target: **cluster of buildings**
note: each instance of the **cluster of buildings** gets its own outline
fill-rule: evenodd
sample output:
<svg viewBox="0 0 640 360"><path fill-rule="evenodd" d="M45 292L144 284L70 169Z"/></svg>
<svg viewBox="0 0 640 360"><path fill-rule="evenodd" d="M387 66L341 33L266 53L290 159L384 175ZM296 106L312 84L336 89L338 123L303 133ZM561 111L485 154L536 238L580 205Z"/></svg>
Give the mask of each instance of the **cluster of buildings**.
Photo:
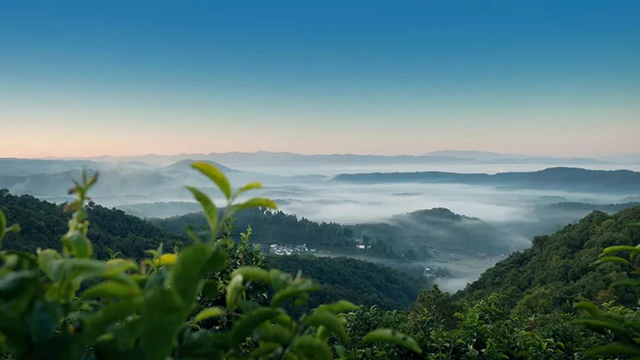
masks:
<svg viewBox="0 0 640 360"><path fill-rule="evenodd" d="M269 253L276 255L288 255L306 253L312 252L310 253L316 252L316 249L311 249L307 248L306 244L292 245L271 244L269 248Z"/></svg>
<svg viewBox="0 0 640 360"><path fill-rule="evenodd" d="M371 245L366 245L363 239L355 239L356 244L356 248L360 250L370 249L371 247Z"/></svg>
<svg viewBox="0 0 640 360"><path fill-rule="evenodd" d="M437 276L437 269L433 268L433 269L429 267L425 267L423 273L423 277L428 278L436 278Z"/></svg>

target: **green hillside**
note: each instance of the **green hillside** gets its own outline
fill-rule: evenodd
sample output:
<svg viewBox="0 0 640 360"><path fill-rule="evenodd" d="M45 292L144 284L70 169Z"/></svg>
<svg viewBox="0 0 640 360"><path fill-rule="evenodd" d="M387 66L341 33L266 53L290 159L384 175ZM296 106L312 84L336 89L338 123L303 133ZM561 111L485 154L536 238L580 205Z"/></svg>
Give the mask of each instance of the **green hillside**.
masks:
<svg viewBox="0 0 640 360"><path fill-rule="evenodd" d="M98 258L108 258L107 247L116 252L120 252L125 256L139 259L144 257L144 251L150 249L156 249L162 242L166 248L170 249L187 241L185 236L170 233L156 226L145 220L126 214L121 210L109 209L93 203L89 203L86 209L90 220L89 236L93 243L94 251ZM3 244L3 248L34 253L37 248L45 249L50 248L61 250L60 237L66 233L69 215L64 212L64 206L43 201L28 195L17 196L10 194L6 189L0 189L0 208L6 215L9 223L19 223L22 229L19 234L8 234Z"/></svg>
<svg viewBox="0 0 640 360"><path fill-rule="evenodd" d="M584 298L600 303L612 300L622 304L634 305L637 297L625 288L610 289L609 285L615 280L627 276L623 265L610 263L599 266L593 266L603 248L615 245L640 245L640 228L626 226L640 219L640 206L620 211L613 216L597 211L592 213L575 224L569 225L554 234L535 237L531 248L523 251L514 253L488 270L459 294L460 298L475 300L485 298L494 292L506 295L515 310L530 312L570 311L573 302Z"/></svg>
<svg viewBox="0 0 640 360"><path fill-rule="evenodd" d="M301 270L303 275L319 282L322 286L322 290L311 295L310 307L324 303L331 302L341 298L366 306L377 305L385 309L402 309L408 307L416 298L420 290L429 286L425 280L413 277L401 272L379 264L343 257L282 256L268 256L269 266L293 273Z"/></svg>

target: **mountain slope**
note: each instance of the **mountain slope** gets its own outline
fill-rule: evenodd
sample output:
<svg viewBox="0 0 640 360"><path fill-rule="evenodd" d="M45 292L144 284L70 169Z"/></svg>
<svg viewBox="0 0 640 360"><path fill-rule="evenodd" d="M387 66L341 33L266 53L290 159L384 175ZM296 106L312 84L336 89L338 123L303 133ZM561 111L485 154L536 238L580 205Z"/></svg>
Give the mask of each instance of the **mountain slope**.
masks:
<svg viewBox="0 0 640 360"><path fill-rule="evenodd" d="M95 168L100 165L94 161L86 160L51 160L31 159L9 158L0 158L0 167L1 171L0 175L7 176L20 176L53 173L63 172L75 169L91 168Z"/></svg>
<svg viewBox="0 0 640 360"><path fill-rule="evenodd" d="M191 164L197 160L189 159L185 159L176 162L170 165L163 168L164 170L171 171L183 171L185 170L189 171L193 171L191 168ZM225 173L234 172L238 170L232 169L214 161L204 161L216 167L221 171Z"/></svg>
<svg viewBox="0 0 640 360"><path fill-rule="evenodd" d="M122 210L110 209L91 203L87 207L90 224L88 235L94 246L94 252L99 259L109 257L105 247L111 248L114 252L121 251L125 257L141 258L145 256L144 251L157 248L161 242L168 249L188 240L183 236L171 234L164 230L153 225L149 222L133 216L127 215ZM18 223L21 227L21 232L17 234L8 234L3 243L3 248L34 253L37 248L48 248L61 249L61 236L66 233L69 216L63 212L63 206L43 201L28 195L16 196L11 194L5 189L0 189L0 208L5 214L9 223Z"/></svg>
<svg viewBox="0 0 640 360"><path fill-rule="evenodd" d="M492 174L484 174L480 173L472 174L441 172L383 173L345 174L335 176L334 181L358 183L442 183L461 184L485 186L512 187L534 189L551 189L572 191L613 192L619 192L640 193L640 172L625 170L606 171L602 170L591 170L576 168L557 167L533 172L515 172Z"/></svg>
<svg viewBox="0 0 640 360"><path fill-rule="evenodd" d="M428 257L431 251L455 253L474 256L480 254L495 255L509 252L513 244L510 238L492 226L479 219L456 214L445 208L436 208L427 210L420 210L405 214L393 216L388 222L379 224L360 224L353 227L355 235L362 237L394 239L394 245L399 252L414 251L422 258Z"/></svg>
<svg viewBox="0 0 640 360"><path fill-rule="evenodd" d="M573 302L583 299L588 299L599 303L611 300L624 304L636 304L636 295L624 288L609 288L610 284L615 280L626 276L624 265L609 263L597 266L593 266L603 248L615 245L640 245L640 228L626 225L640 220L640 206L624 210L612 215L597 211L592 213L575 224L570 225L551 235L539 236L534 239L532 248L511 254L507 259L501 261L481 275L479 279L455 296L462 299L475 300L488 297L492 293L506 294L512 306L519 311L526 313L543 313L557 310L571 311Z"/></svg>
<svg viewBox="0 0 640 360"><path fill-rule="evenodd" d="M345 299L364 306L377 305L385 309L398 309L408 307L416 298L420 290L427 287L427 282L423 279L413 277L399 271L385 266L351 258L341 257L334 258L326 257L298 256L272 256L268 258L270 266L295 274L300 269L304 276L312 278L322 284L322 289L311 296L309 307L313 307L323 303L329 303L339 299Z"/></svg>

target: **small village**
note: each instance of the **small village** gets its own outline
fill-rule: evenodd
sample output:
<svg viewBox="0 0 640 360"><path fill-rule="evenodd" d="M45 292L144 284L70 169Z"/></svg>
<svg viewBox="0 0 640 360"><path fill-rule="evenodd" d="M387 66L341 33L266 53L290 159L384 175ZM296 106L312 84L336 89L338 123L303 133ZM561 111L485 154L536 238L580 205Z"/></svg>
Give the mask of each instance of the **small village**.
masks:
<svg viewBox="0 0 640 360"><path fill-rule="evenodd" d="M291 245L271 244L269 247L269 253L275 255L289 255L296 254L315 253L317 249L312 249L308 248L306 244Z"/></svg>

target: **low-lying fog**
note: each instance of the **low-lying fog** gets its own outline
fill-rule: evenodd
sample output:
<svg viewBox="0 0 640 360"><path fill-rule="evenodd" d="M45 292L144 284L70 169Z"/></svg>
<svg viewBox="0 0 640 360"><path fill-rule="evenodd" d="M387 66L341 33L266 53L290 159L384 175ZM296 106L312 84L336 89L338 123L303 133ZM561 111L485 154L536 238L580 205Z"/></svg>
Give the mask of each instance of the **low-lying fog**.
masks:
<svg viewBox="0 0 640 360"><path fill-rule="evenodd" d="M253 195L267 196L277 201L281 210L319 222L334 222L347 225L385 222L395 215L431 208L446 208L457 214L481 219L505 234L511 249L526 249L534 235L551 233L570 222L576 221L591 211L588 207L570 211L550 210L544 206L566 202L575 202L595 204L613 204L640 201L638 194L607 193L588 193L447 184L421 184L401 183L379 184L356 184L332 181L331 176L341 173L412 171L442 171L468 173L490 173L539 170L552 166L547 164L442 164L369 165L345 166L336 165L280 166L239 165L225 164L238 171L227 172L233 184L237 186L252 180L261 180L266 187ZM149 165L150 169L130 169L116 173L117 165L106 168L93 194L95 201L109 207L119 207L133 214L151 217L164 217L192 212L196 207L183 185L201 186L222 204L220 196L201 175L189 169L187 164L183 167L161 167ZM442 288L451 291L459 289L501 258L493 257L431 259L420 266L445 267L452 277L437 279ZM74 172L35 175L12 185L4 185L15 193L26 193L45 199L58 202L66 200L65 191ZM622 168L640 171L640 165L599 164L580 166L593 169L610 170ZM323 176L305 176L316 174Z"/></svg>
<svg viewBox="0 0 640 360"><path fill-rule="evenodd" d="M528 211L533 205L548 202L552 200L597 203L613 203L621 201L623 197L617 195L510 189L498 189L490 187L449 184L409 184L405 183L381 184L346 184L331 182L316 183L265 189L264 195L277 200L282 210L317 221L337 222L343 224L351 224L383 221L394 215L424 209L444 207L458 214L479 218L487 222L498 223L528 221Z"/></svg>
<svg viewBox="0 0 640 360"><path fill-rule="evenodd" d="M633 194L584 193L563 191L535 190L449 184L415 184L403 183L381 184L353 184L332 181L329 177L297 182L292 180L270 182L264 180L265 188L256 194L276 200L281 210L319 222L334 222L347 225L388 221L392 216L418 210L444 207L458 214L481 219L508 235L511 249L517 250L527 248L534 235L550 233L586 215L590 210L574 212L560 216L541 216L536 207L563 202L575 202L597 204L611 204L629 202L627 198ZM450 276L438 278L436 282L445 290L454 291L463 288L467 283L476 279L480 273L504 257L493 256L480 258L465 257L429 260L420 265L426 267L438 267L447 269ZM271 167L271 173L293 175L319 173L321 169L283 169ZM512 166L507 170L537 170L530 165ZM487 167L476 166L466 171L473 172L489 171ZM163 200L190 200L186 191L183 198L172 197ZM154 201L163 201L156 192ZM252 172L266 169L252 168ZM344 171L359 172L352 169L344 169ZM439 170L452 170L443 166ZM330 172L342 171L334 168ZM390 262L390 266L401 267ZM379 258L375 261L388 262ZM403 166L401 170L408 170Z"/></svg>
<svg viewBox="0 0 640 360"><path fill-rule="evenodd" d="M394 215L405 213L417 210L444 207L458 214L481 219L507 234L512 249L517 250L527 248L534 235L547 234L559 229L566 224L577 220L591 211L571 213L568 217L542 217L534 211L536 206L567 201L597 204L608 204L626 202L625 196L618 194L601 194L513 189L498 189L490 187L444 184L339 184L328 182L317 184L308 184L286 187L267 189L265 195L278 199L281 210L317 221L335 222L343 224L352 224L376 222L384 222ZM461 289L469 282L473 281L485 270L504 257L494 257L474 258L464 258L441 260L436 259L425 262L423 266L446 268L451 276L437 278L435 282L445 291L455 291ZM393 268L398 264L389 263Z"/></svg>

